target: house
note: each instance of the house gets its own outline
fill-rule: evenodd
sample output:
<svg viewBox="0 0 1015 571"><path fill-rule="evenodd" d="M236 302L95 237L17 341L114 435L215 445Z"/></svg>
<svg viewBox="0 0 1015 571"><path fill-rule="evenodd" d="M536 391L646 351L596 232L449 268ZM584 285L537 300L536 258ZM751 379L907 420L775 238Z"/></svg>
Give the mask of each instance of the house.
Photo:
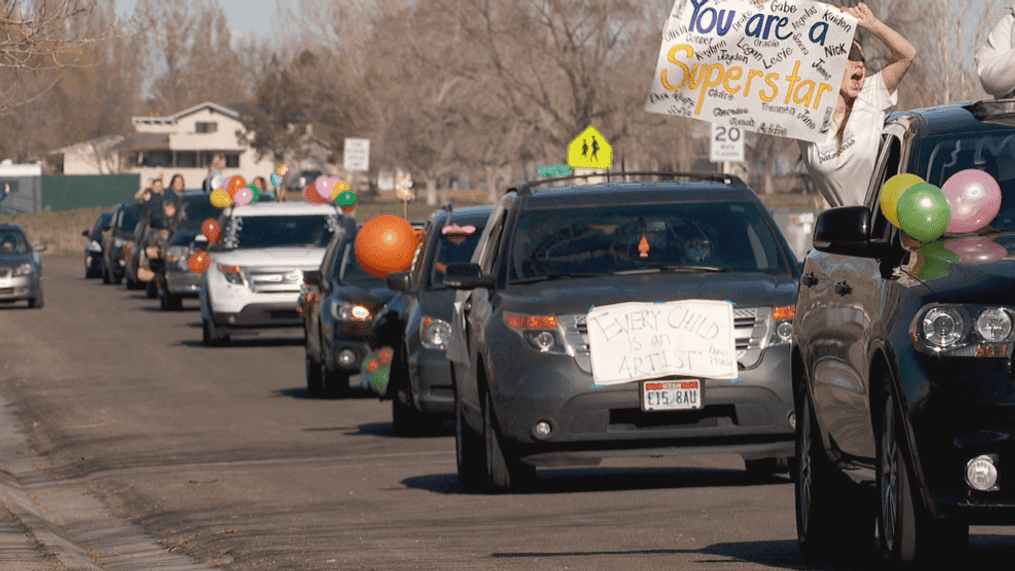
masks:
<svg viewBox="0 0 1015 571"><path fill-rule="evenodd" d="M219 154L224 157L223 176L240 175L250 182L256 175L268 178L275 168L274 162L267 156L258 161L255 152L241 135L245 130L241 117L246 111L246 104L227 104L205 102L169 116L161 117L132 117L134 132L122 137L116 136L93 140L58 150L63 154L63 173L67 175L122 173L139 174L143 184L162 173L167 185L174 174L183 174L186 188L200 188L209 171L214 156Z"/></svg>

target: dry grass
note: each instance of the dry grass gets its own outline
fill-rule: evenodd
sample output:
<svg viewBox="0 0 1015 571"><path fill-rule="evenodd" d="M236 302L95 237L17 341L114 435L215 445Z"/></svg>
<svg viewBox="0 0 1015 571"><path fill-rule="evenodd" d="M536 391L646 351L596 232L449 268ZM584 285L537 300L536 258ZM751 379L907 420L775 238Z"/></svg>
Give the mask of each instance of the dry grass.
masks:
<svg viewBox="0 0 1015 571"><path fill-rule="evenodd" d="M91 229L101 212L113 208L81 208L62 212L44 212L9 215L0 214L0 223L17 223L24 228L33 244L43 243L49 246L44 254L48 256L82 256L87 239L82 235L82 231ZM789 194L760 195L763 202L771 209L814 210L815 206L813 197L807 195ZM403 215L403 203L398 201L361 202L352 213L357 220L364 221L381 214ZM483 191L456 191L450 194L450 200L456 208L485 204L487 193ZM427 205L425 200L416 200L407 205L408 219L413 221L426 219L440 204L433 206Z"/></svg>

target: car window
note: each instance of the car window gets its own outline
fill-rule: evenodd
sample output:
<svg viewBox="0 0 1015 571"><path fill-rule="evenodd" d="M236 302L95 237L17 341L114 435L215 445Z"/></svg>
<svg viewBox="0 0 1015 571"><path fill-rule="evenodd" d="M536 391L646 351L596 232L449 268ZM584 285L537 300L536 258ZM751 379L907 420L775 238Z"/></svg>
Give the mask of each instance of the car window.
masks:
<svg viewBox="0 0 1015 571"><path fill-rule="evenodd" d="M140 221L142 209L137 206L123 208L118 226L122 232L132 233Z"/></svg>
<svg viewBox="0 0 1015 571"><path fill-rule="evenodd" d="M446 270L447 264L469 262L479 240L482 227L478 228L473 224L472 231L465 233L458 232L445 234L442 230L434 229L434 232L442 233L435 246L435 251L432 258L433 262L430 268L430 286L442 286Z"/></svg>
<svg viewBox="0 0 1015 571"><path fill-rule="evenodd" d="M337 215L313 215L297 216L289 215L267 216L237 216L228 219L222 240L224 249L237 249L279 247L307 247L322 248L326 247L334 231L338 229Z"/></svg>
<svg viewBox="0 0 1015 571"><path fill-rule="evenodd" d="M336 265L337 275L337 280L341 283L351 285L355 285L365 289L369 289L381 287L386 287L386 281L368 274L359 263L355 253L354 240L350 239L345 241L340 252L341 256L341 262Z"/></svg>
<svg viewBox="0 0 1015 571"><path fill-rule="evenodd" d="M181 232L179 231L172 234L168 246L186 246L190 244L199 233L200 232L191 231Z"/></svg>
<svg viewBox="0 0 1015 571"><path fill-rule="evenodd" d="M189 197L182 200L182 203L176 214L175 221L178 224L189 222L192 223L198 223L210 218L217 220L221 213L221 209L212 205L208 196L200 196L198 197Z"/></svg>
<svg viewBox="0 0 1015 571"><path fill-rule="evenodd" d="M557 208L530 210L522 214L515 229L509 265L509 281L525 281L559 275L593 276L644 270L649 271L694 266L720 271L784 273L790 271L770 226L754 202L717 202L634 205L605 208L569 208L566 213Z"/></svg>
<svg viewBox="0 0 1015 571"><path fill-rule="evenodd" d="M987 230L1015 230L1015 130L993 130L989 132L978 132L927 138L922 141L920 157L916 173L930 183L940 187L955 173L968 169L976 169L984 171L996 180L1000 187L1002 195L1000 210Z"/></svg>
<svg viewBox="0 0 1015 571"><path fill-rule="evenodd" d="M0 255L9 254L25 254L29 252L30 248L27 240L22 232L15 230L0 230Z"/></svg>

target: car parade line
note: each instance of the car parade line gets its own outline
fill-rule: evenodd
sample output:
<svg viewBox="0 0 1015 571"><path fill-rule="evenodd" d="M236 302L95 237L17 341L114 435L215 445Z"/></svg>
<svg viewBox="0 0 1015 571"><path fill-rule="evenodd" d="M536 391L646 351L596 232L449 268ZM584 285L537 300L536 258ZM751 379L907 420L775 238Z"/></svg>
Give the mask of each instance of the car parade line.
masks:
<svg viewBox="0 0 1015 571"><path fill-rule="evenodd" d="M137 526L115 518L95 497L79 493L49 478L41 468L42 459L33 452L19 429L16 413L6 398L0 395L0 566L6 569L65 569L71 571L148 571L155 568L165 571L213 571L209 567L181 554L170 553L153 538L147 535Z"/></svg>

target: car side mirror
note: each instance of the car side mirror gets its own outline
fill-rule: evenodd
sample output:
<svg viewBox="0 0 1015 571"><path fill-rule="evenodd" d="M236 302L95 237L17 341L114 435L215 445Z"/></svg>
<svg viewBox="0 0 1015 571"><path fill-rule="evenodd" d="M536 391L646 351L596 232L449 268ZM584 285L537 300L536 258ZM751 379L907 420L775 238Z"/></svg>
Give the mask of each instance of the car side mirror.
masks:
<svg viewBox="0 0 1015 571"><path fill-rule="evenodd" d="M851 256L866 257L876 257L877 253L871 242L870 234L871 230L871 210L865 206L847 206L832 208L818 215L813 236L813 245L816 250L829 253Z"/></svg>
<svg viewBox="0 0 1015 571"><path fill-rule="evenodd" d="M320 286L321 274L319 270L308 270L303 272L303 280L306 285L316 286Z"/></svg>
<svg viewBox="0 0 1015 571"><path fill-rule="evenodd" d="M479 265L474 263L449 263L445 272L443 285L447 288L454 290L469 290L479 288L493 289L495 283L494 276L487 274L484 275Z"/></svg>
<svg viewBox="0 0 1015 571"><path fill-rule="evenodd" d="M412 286L411 273L406 271L400 272L392 272L386 276L386 283L388 288L395 291L406 293L412 293Z"/></svg>
<svg viewBox="0 0 1015 571"><path fill-rule="evenodd" d="M90 231L89 230L85 230L82 232L82 236L87 237L91 236L90 235Z"/></svg>

